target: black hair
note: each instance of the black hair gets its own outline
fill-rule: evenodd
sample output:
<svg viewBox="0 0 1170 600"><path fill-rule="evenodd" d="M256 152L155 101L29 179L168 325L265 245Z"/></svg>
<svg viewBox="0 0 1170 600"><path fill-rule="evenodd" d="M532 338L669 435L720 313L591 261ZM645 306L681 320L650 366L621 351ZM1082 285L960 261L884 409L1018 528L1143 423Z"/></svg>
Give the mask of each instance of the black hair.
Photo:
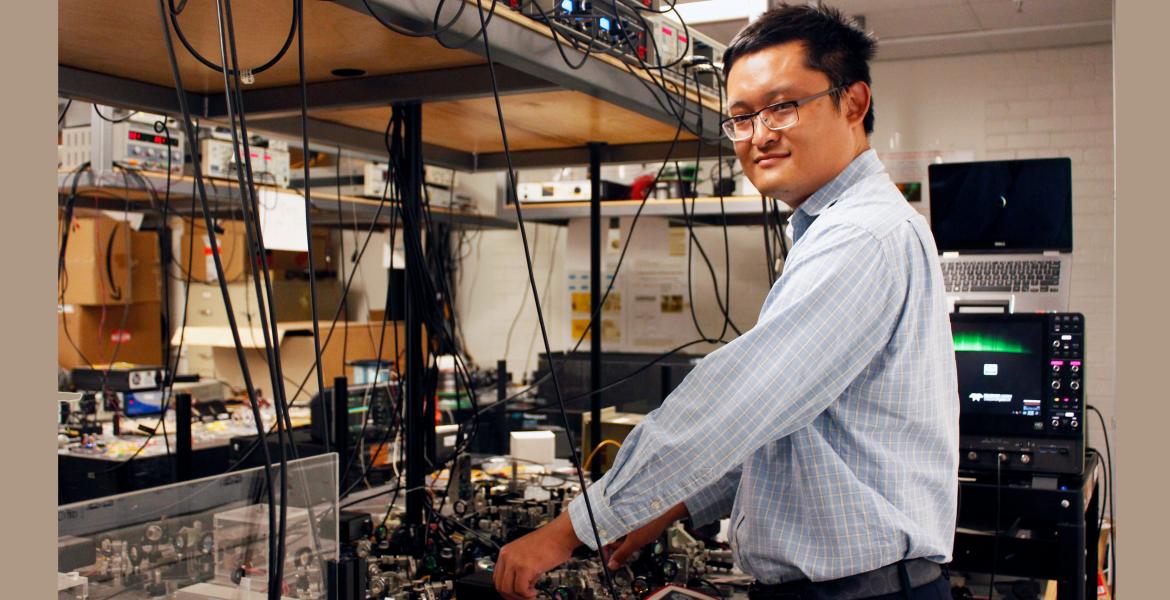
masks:
<svg viewBox="0 0 1170 600"><path fill-rule="evenodd" d="M785 4L768 11L735 35L723 55L723 68L725 78L736 61L746 55L774 46L791 42L802 42L806 51L805 65L810 69L824 73L833 87L846 86L860 80L871 85L869 64L876 52L876 40L860 29L839 10L819 3L815 6L805 5L792 6ZM865 133L870 135L873 131L874 115L872 96L869 108L863 122ZM833 100L838 103L845 93L843 89L832 94Z"/></svg>

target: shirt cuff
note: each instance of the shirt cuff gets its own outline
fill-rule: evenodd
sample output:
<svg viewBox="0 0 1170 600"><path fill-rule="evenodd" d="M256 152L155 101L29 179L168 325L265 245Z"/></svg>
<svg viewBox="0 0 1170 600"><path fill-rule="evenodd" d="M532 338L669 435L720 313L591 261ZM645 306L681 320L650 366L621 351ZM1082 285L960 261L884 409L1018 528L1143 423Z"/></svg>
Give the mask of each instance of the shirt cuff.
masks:
<svg viewBox="0 0 1170 600"><path fill-rule="evenodd" d="M597 534L604 545L625 535L630 529L626 524L611 508L605 488L609 476L604 476L588 487L586 491L570 502L568 511L574 530L579 540L593 550L597 550L597 544L591 524L585 500L585 494L588 494L589 503L597 528Z"/></svg>

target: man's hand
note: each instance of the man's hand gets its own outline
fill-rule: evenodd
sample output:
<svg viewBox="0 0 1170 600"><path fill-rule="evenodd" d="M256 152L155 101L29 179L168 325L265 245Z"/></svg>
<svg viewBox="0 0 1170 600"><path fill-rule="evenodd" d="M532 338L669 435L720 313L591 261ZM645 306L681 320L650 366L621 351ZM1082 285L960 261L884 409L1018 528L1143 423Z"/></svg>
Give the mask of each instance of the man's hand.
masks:
<svg viewBox="0 0 1170 600"><path fill-rule="evenodd" d="M582 544L576 535L568 513L564 512L549 524L504 546L501 550L494 569L493 580L497 591L508 600L529 600L536 597L535 583L543 573L564 563L570 558L574 549Z"/></svg>
<svg viewBox="0 0 1170 600"><path fill-rule="evenodd" d="M662 533L676 521L688 517L689 513L684 503L679 503L664 514L638 529L628 534L623 538L607 545L606 549L608 557L608 568L614 570L625 564L634 552L657 539Z"/></svg>

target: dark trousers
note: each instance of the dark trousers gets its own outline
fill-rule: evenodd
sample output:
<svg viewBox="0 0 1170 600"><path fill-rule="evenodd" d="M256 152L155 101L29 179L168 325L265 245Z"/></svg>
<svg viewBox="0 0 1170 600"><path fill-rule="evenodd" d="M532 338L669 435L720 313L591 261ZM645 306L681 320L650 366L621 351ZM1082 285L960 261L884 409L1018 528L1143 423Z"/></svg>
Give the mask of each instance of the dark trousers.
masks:
<svg viewBox="0 0 1170 600"><path fill-rule="evenodd" d="M941 575L931 582L915 587L910 587L909 580L905 570L900 568L901 590L873 596L849 596L857 600L951 600L949 577L945 570ZM791 584L784 584L776 586L762 586L749 589L749 600L838 600L839 593L831 591L833 588L798 582Z"/></svg>
<svg viewBox="0 0 1170 600"><path fill-rule="evenodd" d="M867 600L952 600L949 579L945 576L941 576L932 582L922 586L912 589L910 593L900 592L872 597Z"/></svg>

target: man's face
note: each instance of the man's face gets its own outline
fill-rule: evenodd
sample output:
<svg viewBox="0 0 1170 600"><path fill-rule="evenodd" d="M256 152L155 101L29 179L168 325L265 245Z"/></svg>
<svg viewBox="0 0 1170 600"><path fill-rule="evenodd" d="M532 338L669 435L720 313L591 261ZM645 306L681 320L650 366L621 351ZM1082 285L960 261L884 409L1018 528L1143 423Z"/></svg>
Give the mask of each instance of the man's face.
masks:
<svg viewBox="0 0 1170 600"><path fill-rule="evenodd" d="M859 150L855 122L851 122L848 99L842 101L842 107L839 111L831 96L823 96L800 106L798 123L779 131L770 130L756 119L753 137L735 143L735 151L748 178L759 191L766 195L779 198L794 208L834 177L857 156ZM827 75L806 67L804 43L792 42L766 48L739 58L726 78L730 116L752 113L774 103L802 99L832 87Z"/></svg>

